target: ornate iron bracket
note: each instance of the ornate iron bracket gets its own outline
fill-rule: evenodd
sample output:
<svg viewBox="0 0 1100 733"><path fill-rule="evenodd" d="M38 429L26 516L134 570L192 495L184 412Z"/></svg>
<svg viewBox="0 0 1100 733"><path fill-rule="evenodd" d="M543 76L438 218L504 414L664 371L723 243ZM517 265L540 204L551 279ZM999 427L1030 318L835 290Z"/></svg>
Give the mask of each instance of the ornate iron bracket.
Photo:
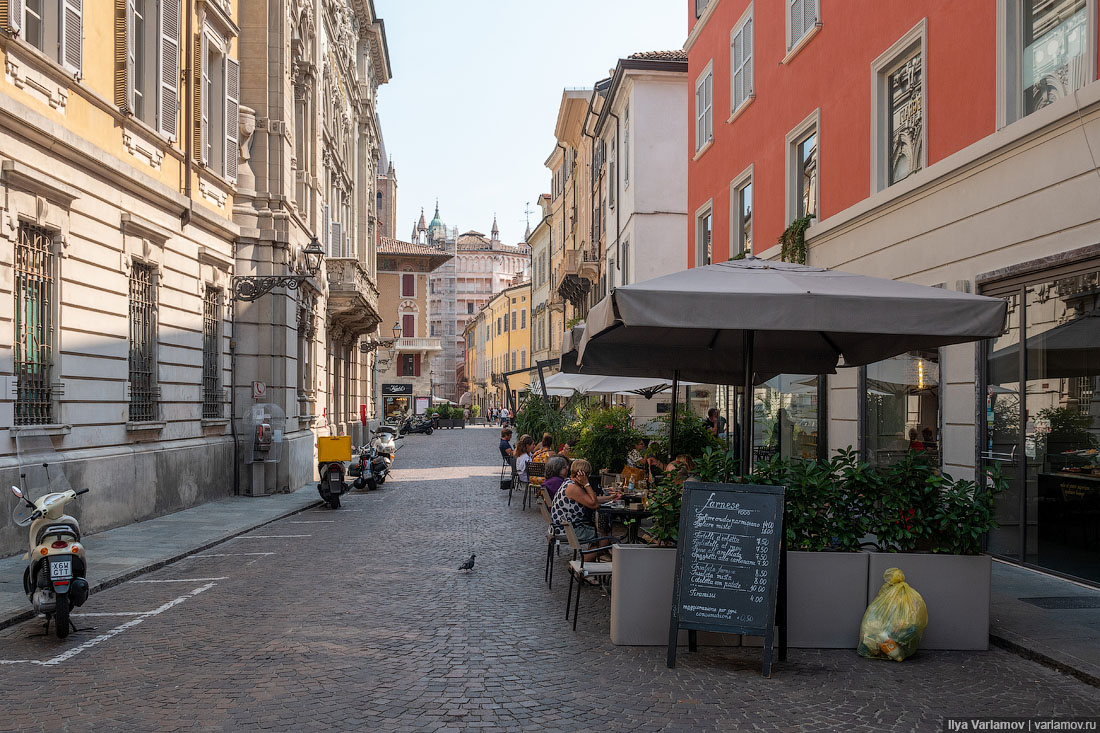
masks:
<svg viewBox="0 0 1100 733"><path fill-rule="evenodd" d="M310 277L303 275L290 275L286 276L233 276L233 300L251 302L256 300L277 287L284 286L291 290L296 290Z"/></svg>

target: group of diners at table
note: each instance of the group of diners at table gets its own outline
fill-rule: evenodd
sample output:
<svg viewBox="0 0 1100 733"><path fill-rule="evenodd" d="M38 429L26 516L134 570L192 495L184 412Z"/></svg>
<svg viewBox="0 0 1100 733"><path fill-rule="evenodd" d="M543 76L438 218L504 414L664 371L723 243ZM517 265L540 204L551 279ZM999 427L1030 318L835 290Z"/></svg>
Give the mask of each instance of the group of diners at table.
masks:
<svg viewBox="0 0 1100 733"><path fill-rule="evenodd" d="M539 442L529 435L521 435L512 447L513 430L506 427L501 430L499 449L503 462L512 468L513 484L510 488L525 492L530 488L537 492L544 490L550 501L548 507L554 530L560 531L565 524L571 525L578 541L589 549L608 547L618 539L611 534L614 520L629 519L627 539L637 543L639 526L650 513L640 508L628 509L623 506L624 497L638 501L625 487L652 483L665 473L683 477L693 471L694 463L688 455L680 454L667 463L646 455L649 439L641 438L625 458L626 466L618 476L624 486L602 485L614 474L598 474L589 461L572 455L572 447L566 443L555 449L553 436L545 433ZM610 553L603 553L594 558L599 561L610 561ZM531 470L533 464L544 470Z"/></svg>

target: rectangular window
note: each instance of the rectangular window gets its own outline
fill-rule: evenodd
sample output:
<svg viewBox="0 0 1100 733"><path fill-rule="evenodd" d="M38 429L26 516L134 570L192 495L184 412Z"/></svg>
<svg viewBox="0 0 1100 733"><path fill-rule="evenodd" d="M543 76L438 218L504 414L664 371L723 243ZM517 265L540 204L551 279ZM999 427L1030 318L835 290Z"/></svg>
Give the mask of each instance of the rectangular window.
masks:
<svg viewBox="0 0 1100 733"><path fill-rule="evenodd" d="M1086 0L1055 2L1048 0L1024 0L1023 5L1021 76L1022 111L1025 116L1069 95L1086 84L1092 76L1087 65L1087 52L1090 34L1088 30Z"/></svg>
<svg viewBox="0 0 1100 733"><path fill-rule="evenodd" d="M208 285L204 294L203 309L203 418L215 419L223 417L221 386L221 344L220 313L221 295L220 291Z"/></svg>
<svg viewBox="0 0 1100 733"><path fill-rule="evenodd" d="M521 350L521 354L520 369L527 369L527 353L525 349Z"/></svg>
<svg viewBox="0 0 1100 733"><path fill-rule="evenodd" d="M938 350L906 353L865 367L866 380L863 446L869 461L875 466L889 466L903 458L910 451L914 451L937 466L940 462L939 442L940 428L940 379Z"/></svg>
<svg viewBox="0 0 1100 733"><path fill-rule="evenodd" d="M511 360L510 371L516 371L518 367L517 356L517 352L512 350L511 355Z"/></svg>
<svg viewBox="0 0 1100 733"><path fill-rule="evenodd" d="M713 211L709 203L697 214L696 225L696 257L695 266L703 266L712 264L713 258L712 225Z"/></svg>
<svg viewBox="0 0 1100 733"><path fill-rule="evenodd" d="M402 297L415 297L416 292L415 285L415 275L411 274L402 274L402 285L401 289L402 293Z"/></svg>
<svg viewBox="0 0 1100 733"><path fill-rule="evenodd" d="M511 326L512 330L516 330L517 318L517 314L514 310L511 314Z"/></svg>
<svg viewBox="0 0 1100 733"><path fill-rule="evenodd" d="M621 284L626 285L630 284L630 243L628 239L623 242L620 262L621 268ZM596 296L595 291L592 296Z"/></svg>
<svg viewBox="0 0 1100 733"><path fill-rule="evenodd" d="M922 20L872 63L871 190L877 191L902 180L925 166L926 102L924 84L926 21Z"/></svg>
<svg viewBox="0 0 1100 733"><path fill-rule="evenodd" d="M695 148L697 152L713 139L713 72L710 64L696 84L695 101L696 129L696 143Z"/></svg>
<svg viewBox="0 0 1100 733"><path fill-rule="evenodd" d="M695 16L697 18L701 17L702 14L706 8L710 1L711 0L694 0L694 4Z"/></svg>
<svg viewBox="0 0 1100 733"><path fill-rule="evenodd" d="M201 145L202 161L210 170L232 182L236 181L237 174L239 97L240 67L237 60L227 56L224 50L216 43L212 43L213 32L209 30L202 35L203 55L201 93ZM330 241L331 248L338 250L343 247L343 240Z"/></svg>
<svg viewBox="0 0 1100 733"><path fill-rule="evenodd" d="M791 49L808 33L815 27L819 20L818 13L818 0L787 0L787 50Z"/></svg>
<svg viewBox="0 0 1100 733"><path fill-rule="evenodd" d="M623 155L623 161L624 183L628 186L630 182L630 109L628 104L624 110L624 132Z"/></svg>
<svg viewBox="0 0 1100 733"><path fill-rule="evenodd" d="M787 149L786 154L786 176L787 194L785 204L786 221L789 223L804 217L818 215L820 198L819 190L818 141L820 110L815 110L786 136Z"/></svg>
<svg viewBox="0 0 1100 733"><path fill-rule="evenodd" d="M732 184L731 203L731 255L736 255L743 252L752 253L753 223L753 192L752 169L750 165L750 169Z"/></svg>
<svg viewBox="0 0 1100 733"><path fill-rule="evenodd" d="M53 234L47 229L20 222L15 250L14 276L15 312L15 354L16 390L14 410L14 425L52 424L54 419L52 375L53 367L53 309L55 301L54 257L52 249Z"/></svg>
<svg viewBox="0 0 1100 733"><path fill-rule="evenodd" d="M731 35L731 113L736 112L747 101L754 96L753 57L753 25L752 6L750 6L745 18L739 26L735 28Z"/></svg>
<svg viewBox="0 0 1100 733"><path fill-rule="evenodd" d="M129 402L129 422L148 422L156 419L156 316L155 270L149 266L133 264L129 281L130 337L129 368L130 397Z"/></svg>
<svg viewBox="0 0 1100 733"><path fill-rule="evenodd" d="M497 316L496 323L496 334L499 335L502 333L502 327L501 318Z"/></svg>
<svg viewBox="0 0 1100 733"><path fill-rule="evenodd" d="M13 29L20 33L26 42L40 50L49 58L78 77L82 71L83 15L83 0L10 0L5 4L10 16L5 20Z"/></svg>
<svg viewBox="0 0 1100 733"><path fill-rule="evenodd" d="M401 331L402 337L409 338L416 338L415 315L407 313L402 315L402 329Z"/></svg>
<svg viewBox="0 0 1100 733"><path fill-rule="evenodd" d="M819 454L819 425L822 417L818 386L820 379L814 375L783 374L775 377L754 388L754 437L753 456L758 460L770 458L777 455L785 459L800 459L815 460Z"/></svg>

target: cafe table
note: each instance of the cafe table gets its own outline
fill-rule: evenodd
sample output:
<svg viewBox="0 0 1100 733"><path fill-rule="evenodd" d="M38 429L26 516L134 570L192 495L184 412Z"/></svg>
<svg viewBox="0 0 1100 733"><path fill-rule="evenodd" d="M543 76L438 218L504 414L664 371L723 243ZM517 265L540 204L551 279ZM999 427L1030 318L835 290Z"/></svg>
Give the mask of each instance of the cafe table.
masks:
<svg viewBox="0 0 1100 733"><path fill-rule="evenodd" d="M597 511L601 515L608 518L609 522L622 521L627 528L627 542L633 544L638 544L638 536L641 520L651 516L651 512L646 509L630 509L618 502L609 502L600 506Z"/></svg>

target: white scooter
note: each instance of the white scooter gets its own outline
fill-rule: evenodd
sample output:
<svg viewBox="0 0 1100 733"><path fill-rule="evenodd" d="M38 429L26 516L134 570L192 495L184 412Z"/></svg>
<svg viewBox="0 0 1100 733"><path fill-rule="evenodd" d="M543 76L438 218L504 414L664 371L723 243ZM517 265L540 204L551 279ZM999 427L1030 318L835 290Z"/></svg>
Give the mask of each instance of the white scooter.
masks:
<svg viewBox="0 0 1100 733"><path fill-rule="evenodd" d="M20 500L13 512L13 519L18 526L29 526L29 551L24 557L27 561L23 579L24 589L35 611L46 616L48 633L51 617L54 622L56 637L64 639L72 626L69 616L70 608L81 606L87 599L90 588L86 579L87 561L77 520L63 512L65 505L80 495L89 492L88 488L47 493L32 502L19 487L11 486L12 492Z"/></svg>

